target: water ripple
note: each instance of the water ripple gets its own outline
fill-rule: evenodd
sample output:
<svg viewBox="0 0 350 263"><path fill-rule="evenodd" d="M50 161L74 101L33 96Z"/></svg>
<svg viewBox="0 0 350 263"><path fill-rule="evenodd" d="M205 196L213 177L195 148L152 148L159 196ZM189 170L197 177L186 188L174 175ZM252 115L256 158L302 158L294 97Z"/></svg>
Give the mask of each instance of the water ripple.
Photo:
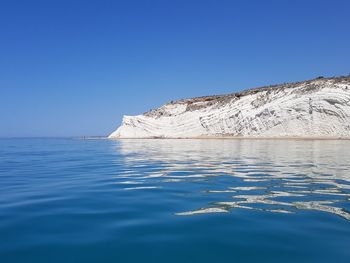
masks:
<svg viewBox="0 0 350 263"><path fill-rule="evenodd" d="M203 206L190 211L173 212L177 215L191 215L228 212L234 209L253 209L257 211L266 211L274 213L295 213L299 210L314 210L330 213L341 217L350 221L350 212L341 206L342 202L350 200L350 166L347 161L350 157L346 149L350 145L348 141L282 141L216 140L180 140L158 140L150 141L144 140L134 141L122 140L119 149L126 156L124 160L126 164L136 170L141 166L136 164L142 162L156 165L159 169L153 171L144 166L142 176L133 173L129 176L136 182L141 183L138 179L147 179L142 183L147 183L152 179L152 184L175 183L185 182L195 184L205 179L206 184L200 186L199 192L217 195L214 199L221 198L225 200L217 202L209 202L207 207ZM221 183L221 177L226 179ZM227 199L229 193L233 194Z"/></svg>
<svg viewBox="0 0 350 263"><path fill-rule="evenodd" d="M350 224L350 141L272 140L118 140L38 139L0 140L0 262L143 262L259 262L330 262L336 258L338 262L349 262Z"/></svg>

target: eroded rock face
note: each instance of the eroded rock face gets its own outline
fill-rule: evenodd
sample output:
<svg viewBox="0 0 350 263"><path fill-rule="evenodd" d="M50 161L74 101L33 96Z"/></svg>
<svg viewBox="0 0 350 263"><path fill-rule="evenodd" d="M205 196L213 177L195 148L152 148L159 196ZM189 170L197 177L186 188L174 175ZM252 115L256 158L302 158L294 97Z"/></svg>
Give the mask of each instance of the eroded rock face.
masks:
<svg viewBox="0 0 350 263"><path fill-rule="evenodd" d="M340 77L336 78L325 78L301 82L265 87L222 96L212 96L181 100L166 104L159 108L138 116L124 116L122 124L109 138L150 138L154 137L171 138L181 138L223 136L268 137L281 137L285 136L298 137L350 137L350 77Z"/></svg>

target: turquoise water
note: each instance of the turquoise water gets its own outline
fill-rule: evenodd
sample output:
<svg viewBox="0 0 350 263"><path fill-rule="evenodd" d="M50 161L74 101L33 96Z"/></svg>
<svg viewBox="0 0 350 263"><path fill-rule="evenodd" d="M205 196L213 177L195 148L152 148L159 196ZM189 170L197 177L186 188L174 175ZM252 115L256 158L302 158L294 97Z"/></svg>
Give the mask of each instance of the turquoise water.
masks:
<svg viewBox="0 0 350 263"><path fill-rule="evenodd" d="M124 140L120 141L65 139L0 139L0 262L237 262L350 262L350 141L242 140Z"/></svg>

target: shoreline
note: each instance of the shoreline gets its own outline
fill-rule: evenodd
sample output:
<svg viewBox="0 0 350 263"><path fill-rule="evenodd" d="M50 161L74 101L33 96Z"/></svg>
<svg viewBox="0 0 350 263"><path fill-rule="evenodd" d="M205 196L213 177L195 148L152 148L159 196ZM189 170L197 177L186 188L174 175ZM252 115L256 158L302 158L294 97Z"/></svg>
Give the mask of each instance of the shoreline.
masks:
<svg viewBox="0 0 350 263"><path fill-rule="evenodd" d="M136 137L111 138L107 137L104 139L113 140L133 140L131 139L138 140L182 140L350 140L350 137L338 137L316 136L307 136L303 137L295 136L278 136L274 137L252 136L199 136L195 137L142 137L134 138Z"/></svg>

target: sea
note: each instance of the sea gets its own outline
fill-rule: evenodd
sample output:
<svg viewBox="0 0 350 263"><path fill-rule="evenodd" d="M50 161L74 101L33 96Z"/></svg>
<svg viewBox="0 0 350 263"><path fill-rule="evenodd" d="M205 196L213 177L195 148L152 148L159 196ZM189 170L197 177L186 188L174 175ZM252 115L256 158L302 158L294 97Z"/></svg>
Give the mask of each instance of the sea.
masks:
<svg viewBox="0 0 350 263"><path fill-rule="evenodd" d="M36 262L160 262L164 263L201 262L319 262L350 263L350 141L345 140L239 139L176 139L120 140L65 138L10 138L0 140L0 263Z"/></svg>

